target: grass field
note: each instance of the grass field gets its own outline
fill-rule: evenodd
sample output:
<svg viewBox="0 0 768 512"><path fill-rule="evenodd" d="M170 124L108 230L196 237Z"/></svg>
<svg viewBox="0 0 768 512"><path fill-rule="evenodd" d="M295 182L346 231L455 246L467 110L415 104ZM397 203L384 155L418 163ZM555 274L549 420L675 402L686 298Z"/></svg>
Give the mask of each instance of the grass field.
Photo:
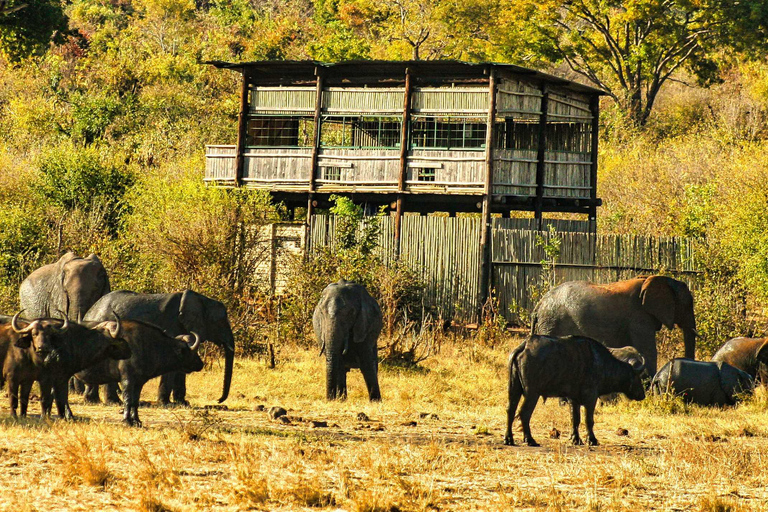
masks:
<svg viewBox="0 0 768 512"><path fill-rule="evenodd" d="M9 419L4 393L0 431L0 510L257 510L338 509L358 511L453 510L766 510L768 506L768 397L762 392L749 402L730 410L687 408L675 400L652 400L599 407L595 420L600 447L574 447L568 443L569 411L552 399L537 407L531 426L541 448L503 447L507 349L470 349L469 343L453 342L415 371L382 368L380 376L383 403L368 403L359 371L349 375L350 398L345 402L325 402L323 364L317 353L288 348L279 353L277 369L270 370L258 360L237 360L232 390L226 410L207 409L219 395L222 371L217 365L189 378L190 409L140 408L144 428L124 427L118 407L85 405L73 396L73 410L81 419L76 423L40 421L38 403L31 404L31 419L17 422ZM282 406L288 409L289 425L272 419L261 407ZM144 399L154 401L156 388L153 382L145 388ZM549 437L554 428L563 434L559 439ZM312 425L312 421L327 422L327 427Z"/></svg>

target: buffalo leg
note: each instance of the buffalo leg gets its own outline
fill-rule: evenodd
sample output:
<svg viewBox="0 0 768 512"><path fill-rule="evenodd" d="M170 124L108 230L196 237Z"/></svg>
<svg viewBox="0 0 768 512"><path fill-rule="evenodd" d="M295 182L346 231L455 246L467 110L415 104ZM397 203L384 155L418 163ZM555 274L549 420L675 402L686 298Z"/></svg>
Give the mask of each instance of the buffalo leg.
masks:
<svg viewBox="0 0 768 512"><path fill-rule="evenodd" d="M29 398L34 381L26 381L26 380L21 383L20 390L20 395L19 399L20 403L20 414L22 417L26 417L28 408Z"/></svg>
<svg viewBox="0 0 768 512"><path fill-rule="evenodd" d="M133 382L129 381L128 379L124 379L121 384L122 385L124 410L123 419L129 426L133 426L133 419L132 408L134 407L133 398L134 394L133 392L134 386Z"/></svg>
<svg viewBox="0 0 768 512"><path fill-rule="evenodd" d="M71 410L68 400L68 387L67 382L64 381L58 382L53 385L53 389L59 418L69 420L74 420L75 418Z"/></svg>
<svg viewBox="0 0 768 512"><path fill-rule="evenodd" d="M595 401L588 401L585 405L585 416L586 424L588 435L588 445L593 446L597 446L598 442L594 434L593 428L594 426L594 421Z"/></svg>
<svg viewBox="0 0 768 512"><path fill-rule="evenodd" d="M139 383L134 385L132 390L131 397L132 406L130 410L131 419L134 426L141 427L142 424L139 418L138 411L140 400L141 391L143 387L143 383Z"/></svg>
<svg viewBox="0 0 768 512"><path fill-rule="evenodd" d="M508 391L507 426L504 442L505 445L514 446L514 442L512 428L516 412L520 399L523 394L523 388L516 376L510 376Z"/></svg>
<svg viewBox="0 0 768 512"><path fill-rule="evenodd" d="M8 379L7 386L7 392L9 399L9 404L11 412L12 417L17 417L18 399L18 393L19 383L15 381L16 380L12 378Z"/></svg>
<svg viewBox="0 0 768 512"><path fill-rule="evenodd" d="M40 387L41 403L41 416L45 416L50 417L52 410L53 397L52 388L52 384L44 379L39 382Z"/></svg>
<svg viewBox="0 0 768 512"><path fill-rule="evenodd" d="M579 432L579 427L581 419L580 413L580 409L581 405L574 400L570 400L571 411L572 421L572 432L570 437L571 441L574 445L583 445L583 442L580 437Z"/></svg>
<svg viewBox="0 0 768 512"><path fill-rule="evenodd" d="M529 394L524 397L520 412L520 418L522 423L524 439L528 446L539 446L532 436L530 428L530 420L540 395Z"/></svg>
<svg viewBox="0 0 768 512"><path fill-rule="evenodd" d="M83 382L73 376L69 380L69 389L74 393L81 394L85 393L86 388Z"/></svg>

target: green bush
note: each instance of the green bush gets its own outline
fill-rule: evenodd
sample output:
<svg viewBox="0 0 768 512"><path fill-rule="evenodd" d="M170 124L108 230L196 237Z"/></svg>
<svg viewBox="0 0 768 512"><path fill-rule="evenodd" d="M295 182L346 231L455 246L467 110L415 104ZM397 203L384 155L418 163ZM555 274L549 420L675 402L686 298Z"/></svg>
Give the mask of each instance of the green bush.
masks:
<svg viewBox="0 0 768 512"><path fill-rule="evenodd" d="M31 205L21 205L5 204L0 210L0 284L10 287L17 287L26 276L37 267L45 255L51 248L48 231L44 221ZM16 288L14 295L18 293Z"/></svg>
<svg viewBox="0 0 768 512"><path fill-rule="evenodd" d="M38 166L39 178L36 189L48 203L66 211L103 209L104 227L112 233L116 232L120 217L125 210L125 205L122 201L122 197L134 181L133 174L124 166L118 166L113 158L93 146L79 147L69 144L62 144L47 152L40 157Z"/></svg>

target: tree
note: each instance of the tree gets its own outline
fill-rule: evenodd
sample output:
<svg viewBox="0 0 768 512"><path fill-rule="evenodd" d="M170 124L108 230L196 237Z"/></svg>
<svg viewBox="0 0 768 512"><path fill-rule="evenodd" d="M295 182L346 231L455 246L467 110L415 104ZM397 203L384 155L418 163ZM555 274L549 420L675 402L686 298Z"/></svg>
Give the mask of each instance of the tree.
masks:
<svg viewBox="0 0 768 512"><path fill-rule="evenodd" d="M729 0L551 0L547 2L518 2L509 0L509 9L516 14L507 17L513 26L507 27L514 35L525 34L525 52L556 62L564 62L572 70L607 92L635 124L642 125L647 121L660 90L679 70L687 69L702 85L717 78L718 67L713 55L715 50L724 48L749 49L765 44L768 24L768 5L761 0L744 0L740 2ZM508 49L518 60L523 56L518 45Z"/></svg>
<svg viewBox="0 0 768 512"><path fill-rule="evenodd" d="M41 54L52 40L59 40L67 27L67 19L62 10L61 2L57 0L0 0L0 51L10 62L16 62L30 55Z"/></svg>

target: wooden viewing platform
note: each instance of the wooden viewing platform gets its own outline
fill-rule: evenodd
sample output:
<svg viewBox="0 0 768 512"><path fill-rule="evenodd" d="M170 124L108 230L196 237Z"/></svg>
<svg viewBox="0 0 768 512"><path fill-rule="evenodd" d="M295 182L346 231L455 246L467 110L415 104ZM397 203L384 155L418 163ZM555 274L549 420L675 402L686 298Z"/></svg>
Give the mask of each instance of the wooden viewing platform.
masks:
<svg viewBox="0 0 768 512"><path fill-rule="evenodd" d="M491 214L528 210L540 221L544 212L568 212L586 215L594 232L597 206L597 151L600 90L515 65L450 61L359 61L331 64L312 61L275 61L232 63L215 61L208 64L241 72L242 78L237 144L207 146L205 180L212 185L269 190L275 201L282 201L290 211L306 206L308 220L317 207L328 207L331 194L344 194L373 211L385 204L395 213L394 235L395 247L399 247L403 212L482 212L481 248L483 255L480 281L489 283L489 243Z"/></svg>

